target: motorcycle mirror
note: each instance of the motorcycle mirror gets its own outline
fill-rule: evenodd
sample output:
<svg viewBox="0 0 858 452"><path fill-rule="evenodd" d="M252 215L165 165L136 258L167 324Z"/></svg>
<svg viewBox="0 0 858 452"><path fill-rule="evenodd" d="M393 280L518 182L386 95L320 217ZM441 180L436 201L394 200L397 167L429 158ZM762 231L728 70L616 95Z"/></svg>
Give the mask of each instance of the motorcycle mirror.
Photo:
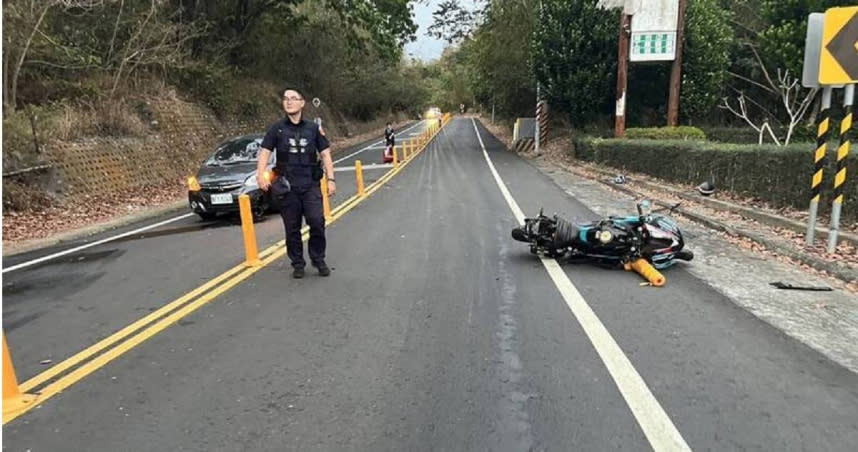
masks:
<svg viewBox="0 0 858 452"><path fill-rule="evenodd" d="M644 199L637 203L637 209L640 216L650 215L652 208L651 200Z"/></svg>

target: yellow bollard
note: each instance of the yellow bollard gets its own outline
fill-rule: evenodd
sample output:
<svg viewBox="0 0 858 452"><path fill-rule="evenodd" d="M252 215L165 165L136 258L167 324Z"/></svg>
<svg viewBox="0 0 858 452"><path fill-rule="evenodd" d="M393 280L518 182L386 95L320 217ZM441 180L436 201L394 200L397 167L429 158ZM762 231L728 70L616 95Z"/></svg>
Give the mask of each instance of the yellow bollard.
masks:
<svg viewBox="0 0 858 452"><path fill-rule="evenodd" d="M398 158L398 154L397 150L395 146L393 146L392 150L393 162L394 168L397 168L399 164Z"/></svg>
<svg viewBox="0 0 858 452"><path fill-rule="evenodd" d="M642 258L636 259L636 261L624 264L625 271L635 271L648 280L651 285L658 287L662 287L666 282L665 277L647 261Z"/></svg>
<svg viewBox="0 0 858 452"><path fill-rule="evenodd" d="M365 196L365 190L363 177L362 170L362 163L360 160L356 160L355 165L357 184L357 194L362 197Z"/></svg>
<svg viewBox="0 0 858 452"><path fill-rule="evenodd" d="M320 187L322 194L323 204L323 208L324 216L326 220L330 220L331 214L331 210L329 198L328 193L328 185L327 180L324 176L320 181Z"/></svg>
<svg viewBox="0 0 858 452"><path fill-rule="evenodd" d="M258 256L258 252L257 243L255 235L255 228L253 222L253 216L251 210L250 197L246 194L239 195L240 214L246 254L246 260L244 264L249 267L260 266L261 262Z"/></svg>
<svg viewBox="0 0 858 452"><path fill-rule="evenodd" d="M5 338L5 333L2 333L2 340L3 344L2 357L3 374L2 377L3 397L2 401L3 413L3 422L6 422L17 414L28 405L32 404L36 400L36 395L27 394L20 391L19 385Z"/></svg>

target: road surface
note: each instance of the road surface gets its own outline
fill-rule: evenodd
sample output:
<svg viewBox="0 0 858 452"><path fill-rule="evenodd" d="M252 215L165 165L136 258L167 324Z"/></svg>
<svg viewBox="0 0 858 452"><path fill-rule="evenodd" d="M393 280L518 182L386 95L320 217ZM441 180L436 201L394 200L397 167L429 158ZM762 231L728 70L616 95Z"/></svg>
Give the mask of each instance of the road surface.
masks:
<svg viewBox="0 0 858 452"><path fill-rule="evenodd" d="M457 117L440 132L428 148L363 201L328 226L328 259L333 275L293 280L283 256L218 294L170 326L140 341L2 428L5 451L260 450L522 451L533 450L854 450L858 440L858 377L747 313L680 267L668 270L666 288L640 287L637 275L585 265L562 266L540 261L510 237L516 206L530 216L541 206L582 219L594 217L591 211L493 138L477 121ZM228 222L205 224L190 218L125 240L112 242L26 269L4 274L4 327L20 378L23 382L222 274L243 260L240 228ZM256 226L261 250L282 239L282 223L275 216ZM348 198L354 185L338 173L338 203Z"/></svg>

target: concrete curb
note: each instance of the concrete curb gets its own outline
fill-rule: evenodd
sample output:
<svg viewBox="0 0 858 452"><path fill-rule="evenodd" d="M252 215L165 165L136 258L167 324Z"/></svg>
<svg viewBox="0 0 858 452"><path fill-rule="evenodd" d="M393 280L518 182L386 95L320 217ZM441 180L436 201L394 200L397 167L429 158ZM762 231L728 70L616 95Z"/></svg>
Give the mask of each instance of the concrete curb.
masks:
<svg viewBox="0 0 858 452"><path fill-rule="evenodd" d="M826 261L804 252L785 246L742 228L732 227L720 221L697 214L686 209L678 208L676 212L711 229L717 230L735 236L744 237L760 244L777 253L798 261L820 271L824 271L841 280L848 283L858 281L858 272L841 264ZM596 178L587 177L614 189L634 197L642 197L643 195L629 188ZM665 207L670 207L669 204L654 200L655 204ZM713 205L708 207L719 210L717 206ZM599 170L599 174L606 174L604 170ZM658 189L664 190L660 186Z"/></svg>
<svg viewBox="0 0 858 452"><path fill-rule="evenodd" d="M698 202L712 209L731 212L773 227L778 227L791 230L798 233L804 234L807 228L806 224L787 218L756 210L732 203L683 192L667 187L660 186L648 181L635 179L633 182L641 185L649 189L666 191L677 197ZM858 235L845 231L840 231L838 237L840 241L847 242L858 248ZM822 241L827 240L829 233L829 229L823 225L818 224L816 230L818 238ZM589 169L612 178L616 173L591 165L581 165Z"/></svg>
<svg viewBox="0 0 858 452"><path fill-rule="evenodd" d="M57 234L46 238L29 240L3 246L3 257L9 257L66 242L73 241L148 219L160 216L187 206L187 199L182 199L166 205L123 216L118 218L77 229Z"/></svg>

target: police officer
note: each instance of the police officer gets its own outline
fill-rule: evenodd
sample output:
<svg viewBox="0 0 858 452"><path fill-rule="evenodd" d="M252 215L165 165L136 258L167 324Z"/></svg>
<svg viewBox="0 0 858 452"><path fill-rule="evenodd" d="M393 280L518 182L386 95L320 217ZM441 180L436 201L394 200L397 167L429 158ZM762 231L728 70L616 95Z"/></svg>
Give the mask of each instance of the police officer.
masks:
<svg viewBox="0 0 858 452"><path fill-rule="evenodd" d="M327 176L329 197L336 193L336 186L329 142L320 126L301 117L305 101L303 95L296 89L290 88L282 91L282 106L286 114L284 118L271 126L263 139L258 157L257 174L258 186L265 191L272 189L271 184L277 184L271 192L277 195L275 201L279 206L284 223L288 255L292 265L294 278L303 278L305 265L301 233L302 217L306 219L310 232L308 252L312 264L322 276L330 276L330 269L325 261L326 240L325 235L325 222L320 181L323 176ZM271 151L276 151L275 177L270 182L264 175Z"/></svg>

